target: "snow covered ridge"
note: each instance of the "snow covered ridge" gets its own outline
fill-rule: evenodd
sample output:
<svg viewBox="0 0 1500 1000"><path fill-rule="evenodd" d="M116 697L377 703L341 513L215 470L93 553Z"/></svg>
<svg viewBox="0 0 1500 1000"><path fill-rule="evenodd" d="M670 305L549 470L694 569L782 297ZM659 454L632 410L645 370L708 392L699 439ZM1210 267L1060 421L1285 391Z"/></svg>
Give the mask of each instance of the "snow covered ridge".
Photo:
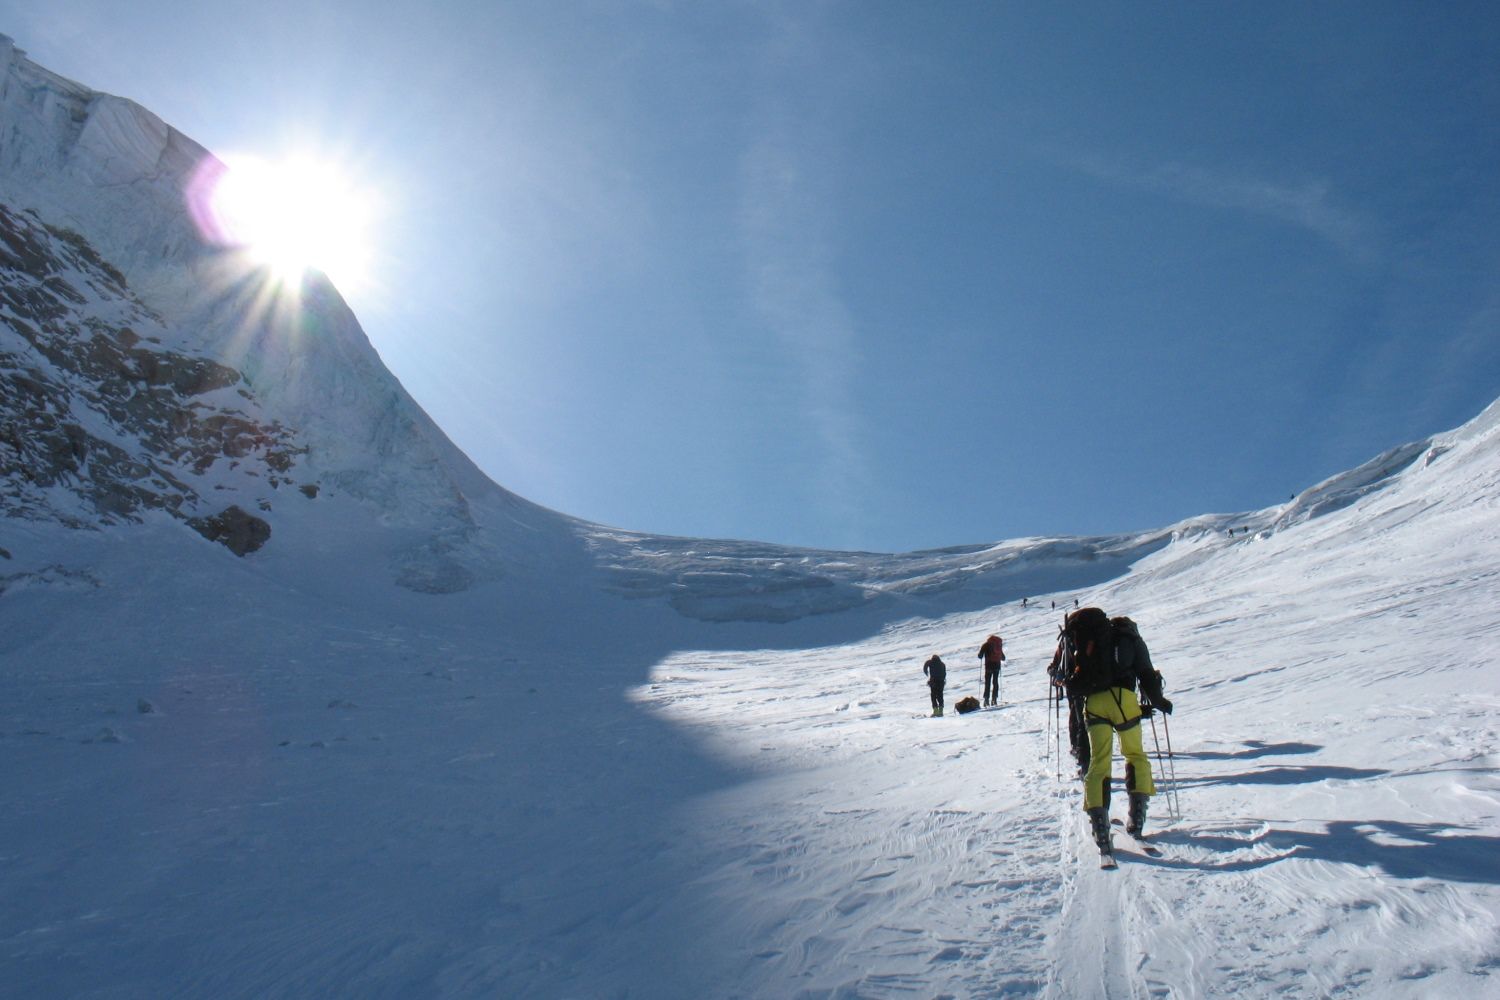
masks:
<svg viewBox="0 0 1500 1000"><path fill-rule="evenodd" d="M861 609L889 614L897 608L917 613L948 613L1018 603L1027 597L1089 590L1130 576L1140 566L1159 577L1187 572L1227 545L1264 541L1289 529L1388 495L1413 495L1402 508L1407 516L1447 503L1483 502L1500 488L1500 404L1499 400L1461 428L1394 448L1357 468L1332 477L1280 505L1253 512L1202 515L1156 531L1092 538L1035 538L894 555L804 550L745 542L670 538L597 528L588 533L608 589L628 597L664 599L683 615L708 621L786 622L813 615Z"/></svg>
<svg viewBox="0 0 1500 1000"><path fill-rule="evenodd" d="M786 622L812 615L863 608L879 612L902 607L913 612L984 608L1041 594L1090 588L1125 574L1134 563L1169 544L1172 531L1094 538L1028 539L899 554L857 553L797 549L745 542L668 538L599 529L591 537L600 559L608 589L631 598L664 598L683 615L708 621Z"/></svg>
<svg viewBox="0 0 1500 1000"><path fill-rule="evenodd" d="M1478 416L1457 430L1393 448L1352 470L1333 476L1299 495L1275 518L1275 526L1281 527L1318 517L1349 506L1392 483L1397 477L1409 470L1427 468L1443 460L1461 443L1476 446L1469 450L1493 457L1497 447L1496 434L1500 429L1500 399Z"/></svg>

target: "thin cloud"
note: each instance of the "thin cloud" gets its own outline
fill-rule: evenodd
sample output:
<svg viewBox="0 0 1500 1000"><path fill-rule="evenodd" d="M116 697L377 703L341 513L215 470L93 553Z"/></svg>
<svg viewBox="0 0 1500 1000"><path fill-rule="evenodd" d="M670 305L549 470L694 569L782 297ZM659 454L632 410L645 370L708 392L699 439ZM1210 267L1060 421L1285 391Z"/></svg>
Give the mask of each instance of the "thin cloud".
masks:
<svg viewBox="0 0 1500 1000"><path fill-rule="evenodd" d="M1330 182L1318 179L1287 183L1241 173L1173 162L1143 168L1093 155L1051 155L1047 157L1069 168L1105 182L1155 192L1193 204L1247 213L1310 232L1364 265L1376 263L1381 254L1377 225L1368 216L1339 204Z"/></svg>
<svg viewBox="0 0 1500 1000"><path fill-rule="evenodd" d="M871 479L863 451L854 391L858 366L858 338L853 318L837 290L820 203L797 151L775 128L753 143L742 160L743 190L741 225L746 248L749 292L754 306L785 349L800 380L802 414L822 453L816 490L829 515L847 525L857 525L863 515L862 499Z"/></svg>

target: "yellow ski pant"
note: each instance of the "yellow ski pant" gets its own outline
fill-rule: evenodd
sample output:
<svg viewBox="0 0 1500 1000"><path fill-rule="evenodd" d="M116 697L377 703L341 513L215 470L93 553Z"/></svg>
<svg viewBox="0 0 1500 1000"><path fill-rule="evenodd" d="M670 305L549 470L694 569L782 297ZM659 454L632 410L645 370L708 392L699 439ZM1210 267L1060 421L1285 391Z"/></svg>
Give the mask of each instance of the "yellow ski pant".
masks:
<svg viewBox="0 0 1500 1000"><path fill-rule="evenodd" d="M1127 790L1153 795L1155 790L1149 760L1143 748L1140 723L1141 712L1136 693L1126 688L1115 687L1086 696L1085 707L1091 753L1090 765L1085 777L1084 809L1095 808L1104 805L1103 788L1111 773L1113 753L1113 733L1119 733L1121 751L1132 771L1133 786Z"/></svg>

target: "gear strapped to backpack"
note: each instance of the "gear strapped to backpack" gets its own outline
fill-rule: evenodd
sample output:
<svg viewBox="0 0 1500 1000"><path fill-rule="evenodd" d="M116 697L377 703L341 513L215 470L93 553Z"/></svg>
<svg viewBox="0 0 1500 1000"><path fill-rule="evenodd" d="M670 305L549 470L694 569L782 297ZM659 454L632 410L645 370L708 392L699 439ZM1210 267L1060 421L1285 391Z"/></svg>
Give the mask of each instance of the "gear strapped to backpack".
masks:
<svg viewBox="0 0 1500 1000"><path fill-rule="evenodd" d="M1129 618L1121 616L1110 619L1116 634L1116 662L1118 671L1128 675L1124 681L1133 688L1138 680L1140 703L1144 717L1150 718L1158 708L1170 715L1174 705L1163 693L1163 678L1151 662L1149 652L1141 638L1136 623Z"/></svg>
<svg viewBox="0 0 1500 1000"><path fill-rule="evenodd" d="M1066 674L1069 685L1085 696L1118 685L1123 674L1127 673L1117 662L1115 629L1108 616L1098 607L1086 607L1073 612L1066 617L1062 633L1069 664Z"/></svg>

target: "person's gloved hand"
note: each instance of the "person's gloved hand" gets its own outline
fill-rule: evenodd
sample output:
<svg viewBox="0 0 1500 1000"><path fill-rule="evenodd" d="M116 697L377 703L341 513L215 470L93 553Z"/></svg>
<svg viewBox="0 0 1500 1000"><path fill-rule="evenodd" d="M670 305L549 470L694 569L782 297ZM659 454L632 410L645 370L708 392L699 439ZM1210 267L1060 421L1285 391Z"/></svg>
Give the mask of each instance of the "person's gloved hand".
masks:
<svg viewBox="0 0 1500 1000"><path fill-rule="evenodd" d="M1171 701L1163 696L1156 700L1155 705L1164 712L1169 715L1173 712L1173 705Z"/></svg>

